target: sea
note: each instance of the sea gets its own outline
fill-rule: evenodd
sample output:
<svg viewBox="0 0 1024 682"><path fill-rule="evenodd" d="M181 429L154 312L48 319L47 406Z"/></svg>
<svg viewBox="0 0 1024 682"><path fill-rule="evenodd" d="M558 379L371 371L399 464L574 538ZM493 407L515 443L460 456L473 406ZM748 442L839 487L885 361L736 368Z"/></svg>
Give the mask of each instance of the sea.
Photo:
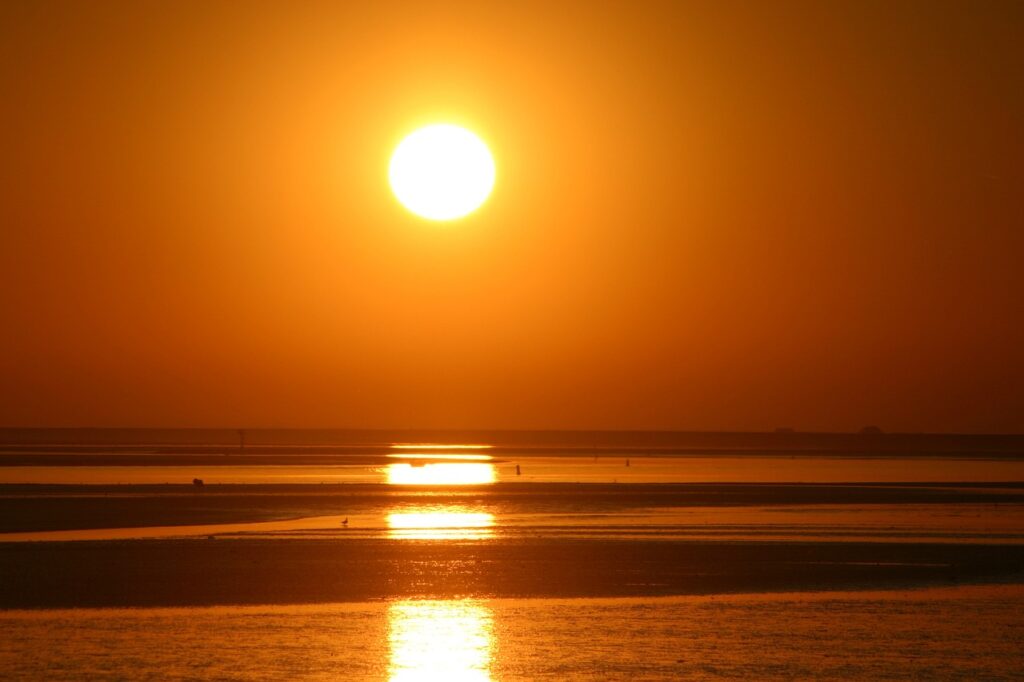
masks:
<svg viewBox="0 0 1024 682"><path fill-rule="evenodd" d="M930 436L899 434L799 434L787 430L766 434L684 434L664 432L491 432L0 430L0 583L0 678L14 680L419 680L1024 679L1024 438L1012 436Z"/></svg>

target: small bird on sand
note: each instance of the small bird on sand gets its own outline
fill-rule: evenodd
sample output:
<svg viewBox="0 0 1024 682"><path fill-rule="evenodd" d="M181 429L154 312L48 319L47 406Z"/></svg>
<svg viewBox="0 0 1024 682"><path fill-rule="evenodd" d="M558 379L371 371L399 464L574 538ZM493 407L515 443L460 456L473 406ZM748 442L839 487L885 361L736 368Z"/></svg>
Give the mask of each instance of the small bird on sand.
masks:
<svg viewBox="0 0 1024 682"><path fill-rule="evenodd" d="M347 517L345 519L341 521L341 525L347 527L349 521Z"/></svg>

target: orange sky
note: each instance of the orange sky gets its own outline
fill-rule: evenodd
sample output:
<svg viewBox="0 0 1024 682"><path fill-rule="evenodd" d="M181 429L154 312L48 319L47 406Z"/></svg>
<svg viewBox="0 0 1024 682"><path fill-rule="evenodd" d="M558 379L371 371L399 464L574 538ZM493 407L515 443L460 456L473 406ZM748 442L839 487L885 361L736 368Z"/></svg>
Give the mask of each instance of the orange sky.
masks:
<svg viewBox="0 0 1024 682"><path fill-rule="evenodd" d="M0 425L767 429L852 430L871 422L889 430L1024 431L1024 208L1024 48L1024 5L1017 3L474 3L5 3L0 11L0 145ZM386 181L388 154L418 124L460 122L488 140L499 166L496 192L480 212L441 226L414 219L394 202Z"/></svg>

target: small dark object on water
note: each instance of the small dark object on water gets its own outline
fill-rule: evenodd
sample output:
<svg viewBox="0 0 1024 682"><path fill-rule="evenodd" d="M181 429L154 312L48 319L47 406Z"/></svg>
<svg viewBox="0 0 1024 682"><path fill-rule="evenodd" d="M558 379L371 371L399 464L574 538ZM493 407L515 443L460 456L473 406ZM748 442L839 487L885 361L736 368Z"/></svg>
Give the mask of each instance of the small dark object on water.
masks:
<svg viewBox="0 0 1024 682"><path fill-rule="evenodd" d="M203 480L198 478L194 478L192 482L194 486L199 487L200 487L204 486L204 482Z"/></svg>
<svg viewBox="0 0 1024 682"><path fill-rule="evenodd" d="M521 472L520 465L517 464L516 467L516 474L517 476L521 475Z"/></svg>
<svg viewBox="0 0 1024 682"><path fill-rule="evenodd" d="M347 528L349 519L346 517L345 519L341 521L341 525Z"/></svg>
<svg viewBox="0 0 1024 682"><path fill-rule="evenodd" d="M626 467L630 467L630 459L627 458L625 465Z"/></svg>

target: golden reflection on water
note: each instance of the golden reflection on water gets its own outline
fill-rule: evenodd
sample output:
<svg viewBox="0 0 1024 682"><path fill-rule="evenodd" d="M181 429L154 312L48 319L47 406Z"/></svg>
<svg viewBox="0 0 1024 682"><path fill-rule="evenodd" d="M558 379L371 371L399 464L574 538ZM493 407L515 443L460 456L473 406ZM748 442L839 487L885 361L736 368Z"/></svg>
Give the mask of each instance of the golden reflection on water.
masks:
<svg viewBox="0 0 1024 682"><path fill-rule="evenodd" d="M448 460L453 462L472 461L490 461L494 459L490 455L478 454L465 454L447 453L441 454L430 452L405 452L401 453L390 453L384 456L389 458L393 458L405 460L431 460L435 461L439 459Z"/></svg>
<svg viewBox="0 0 1024 682"><path fill-rule="evenodd" d="M487 444L447 444L425 443L403 443L401 444L392 444L389 448L400 450L435 450L439 451L456 450L488 450L494 446Z"/></svg>
<svg viewBox="0 0 1024 682"><path fill-rule="evenodd" d="M494 464L477 462L445 462L443 463L429 463L417 466L407 463L394 463L387 466L387 483L395 485L468 485L493 483L497 479Z"/></svg>
<svg viewBox="0 0 1024 682"><path fill-rule="evenodd" d="M467 540L491 538L494 534L494 515L487 513L475 512L458 507L428 507L393 513L387 515L388 537L394 539L451 540Z"/></svg>
<svg viewBox="0 0 1024 682"><path fill-rule="evenodd" d="M494 637L492 612L489 607L475 599L444 601L411 600L391 603L388 608L388 621L390 656L389 679L393 682L414 680L447 681L485 681L491 679L490 670Z"/></svg>

